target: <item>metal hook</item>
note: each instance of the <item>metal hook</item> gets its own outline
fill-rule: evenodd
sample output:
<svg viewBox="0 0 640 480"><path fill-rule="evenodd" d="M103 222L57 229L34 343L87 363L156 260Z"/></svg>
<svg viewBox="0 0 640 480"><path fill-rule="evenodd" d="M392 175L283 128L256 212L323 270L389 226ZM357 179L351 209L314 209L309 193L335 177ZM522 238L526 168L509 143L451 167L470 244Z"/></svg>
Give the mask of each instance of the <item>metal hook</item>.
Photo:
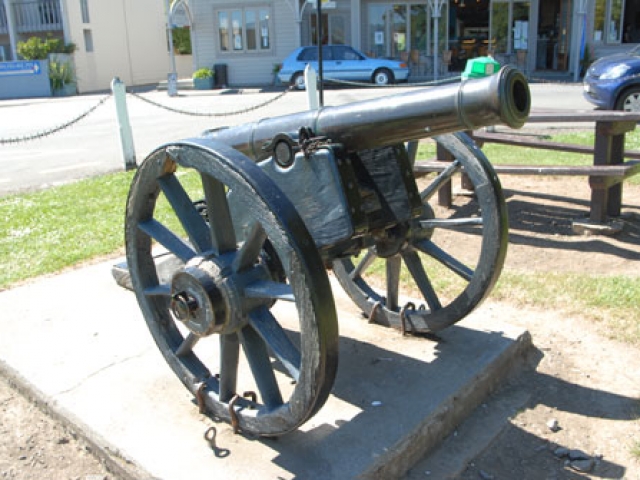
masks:
<svg viewBox="0 0 640 480"><path fill-rule="evenodd" d="M215 439L216 441L217 432L216 428L212 426L206 430L204 434L204 438L208 443L212 450L213 450L216 457L221 458L227 457L230 453L230 449L225 449L219 448L216 444Z"/></svg>

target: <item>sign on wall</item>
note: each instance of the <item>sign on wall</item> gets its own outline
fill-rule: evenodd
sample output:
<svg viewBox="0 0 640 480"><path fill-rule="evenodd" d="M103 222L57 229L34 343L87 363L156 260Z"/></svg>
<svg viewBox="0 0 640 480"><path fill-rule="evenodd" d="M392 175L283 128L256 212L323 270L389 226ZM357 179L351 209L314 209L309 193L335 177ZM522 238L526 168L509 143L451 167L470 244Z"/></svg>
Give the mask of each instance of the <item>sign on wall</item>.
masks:
<svg viewBox="0 0 640 480"><path fill-rule="evenodd" d="M0 62L0 76L8 76L31 75L39 75L41 72L41 67L39 61L10 61L8 62Z"/></svg>
<svg viewBox="0 0 640 480"><path fill-rule="evenodd" d="M26 98L33 97L47 97L51 96L51 88L49 78L48 63L45 59L35 61L18 61L0 62L0 99Z"/></svg>

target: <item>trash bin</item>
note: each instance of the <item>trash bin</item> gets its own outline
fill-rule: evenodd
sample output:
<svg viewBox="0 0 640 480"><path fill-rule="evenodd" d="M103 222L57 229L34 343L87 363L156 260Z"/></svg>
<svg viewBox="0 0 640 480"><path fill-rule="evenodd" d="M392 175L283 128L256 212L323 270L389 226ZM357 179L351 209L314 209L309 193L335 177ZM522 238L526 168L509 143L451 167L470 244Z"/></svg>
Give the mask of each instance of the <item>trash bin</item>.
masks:
<svg viewBox="0 0 640 480"><path fill-rule="evenodd" d="M500 69L500 64L492 58L484 56L486 57L479 57L468 60L464 71L461 75L462 79L475 78L480 78L492 75Z"/></svg>
<svg viewBox="0 0 640 480"><path fill-rule="evenodd" d="M227 64L214 64L215 80L215 88L226 88L228 83L227 74Z"/></svg>

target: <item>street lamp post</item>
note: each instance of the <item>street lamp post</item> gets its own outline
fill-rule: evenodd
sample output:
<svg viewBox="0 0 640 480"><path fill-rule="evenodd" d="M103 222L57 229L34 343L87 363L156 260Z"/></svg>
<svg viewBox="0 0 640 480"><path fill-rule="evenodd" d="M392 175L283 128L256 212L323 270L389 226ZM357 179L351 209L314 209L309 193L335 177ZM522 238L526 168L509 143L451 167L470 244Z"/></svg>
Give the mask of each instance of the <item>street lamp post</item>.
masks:
<svg viewBox="0 0 640 480"><path fill-rule="evenodd" d="M168 76L167 88L167 92L169 96L177 96L177 79L176 64L173 47L172 15L171 14L170 0L165 0L165 5L167 20L167 30L169 47L169 51L171 66L171 72Z"/></svg>
<svg viewBox="0 0 640 480"><path fill-rule="evenodd" d="M434 80L438 80L438 63L439 49L438 45L439 25L439 19L441 16L441 11L444 4L446 0L428 0L428 4L431 10L434 21L434 63Z"/></svg>

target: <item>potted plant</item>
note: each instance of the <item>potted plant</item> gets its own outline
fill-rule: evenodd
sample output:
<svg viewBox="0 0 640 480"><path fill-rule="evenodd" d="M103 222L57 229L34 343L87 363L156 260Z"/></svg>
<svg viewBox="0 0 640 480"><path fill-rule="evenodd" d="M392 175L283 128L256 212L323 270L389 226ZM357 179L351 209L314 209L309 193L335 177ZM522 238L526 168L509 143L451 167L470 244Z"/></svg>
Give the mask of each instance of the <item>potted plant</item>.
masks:
<svg viewBox="0 0 640 480"><path fill-rule="evenodd" d="M273 84L275 85L279 85L280 81L278 75L281 69L282 69L282 63L278 63L273 65L272 71L273 77Z"/></svg>
<svg viewBox="0 0 640 480"><path fill-rule="evenodd" d="M74 95L78 89L73 75L73 70L69 62L53 60L49 62L49 77L53 96L65 96Z"/></svg>
<svg viewBox="0 0 640 480"><path fill-rule="evenodd" d="M209 68L200 68L193 73L193 85L195 89L200 90L212 89L214 84L214 71Z"/></svg>

